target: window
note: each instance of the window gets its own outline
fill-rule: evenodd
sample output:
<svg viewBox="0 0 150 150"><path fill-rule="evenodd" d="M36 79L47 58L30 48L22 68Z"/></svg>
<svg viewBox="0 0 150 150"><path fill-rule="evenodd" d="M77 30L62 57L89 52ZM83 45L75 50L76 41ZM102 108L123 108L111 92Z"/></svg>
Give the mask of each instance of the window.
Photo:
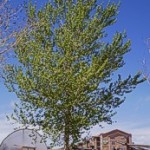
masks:
<svg viewBox="0 0 150 150"><path fill-rule="evenodd" d="M100 137L97 137L97 140L100 141Z"/></svg>
<svg viewBox="0 0 150 150"><path fill-rule="evenodd" d="M105 145L109 143L107 139L104 139L103 142L104 146Z"/></svg>
<svg viewBox="0 0 150 150"><path fill-rule="evenodd" d="M116 150L114 146L112 149L112 150Z"/></svg>
<svg viewBox="0 0 150 150"><path fill-rule="evenodd" d="M22 150L36 150L36 148L34 147L22 147Z"/></svg>
<svg viewBox="0 0 150 150"><path fill-rule="evenodd" d="M112 145L115 145L115 141L112 141Z"/></svg>

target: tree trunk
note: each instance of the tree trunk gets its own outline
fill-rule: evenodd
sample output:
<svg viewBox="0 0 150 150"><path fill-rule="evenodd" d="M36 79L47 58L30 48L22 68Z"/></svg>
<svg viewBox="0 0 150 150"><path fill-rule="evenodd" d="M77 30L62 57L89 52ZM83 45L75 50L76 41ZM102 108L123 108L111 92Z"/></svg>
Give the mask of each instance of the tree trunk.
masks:
<svg viewBox="0 0 150 150"><path fill-rule="evenodd" d="M65 131L64 140L64 150L70 150L69 140L69 136L68 132Z"/></svg>
<svg viewBox="0 0 150 150"><path fill-rule="evenodd" d="M65 125L64 138L64 150L70 150L70 129L69 125L70 121L69 120L70 113L69 109L66 113L65 118Z"/></svg>

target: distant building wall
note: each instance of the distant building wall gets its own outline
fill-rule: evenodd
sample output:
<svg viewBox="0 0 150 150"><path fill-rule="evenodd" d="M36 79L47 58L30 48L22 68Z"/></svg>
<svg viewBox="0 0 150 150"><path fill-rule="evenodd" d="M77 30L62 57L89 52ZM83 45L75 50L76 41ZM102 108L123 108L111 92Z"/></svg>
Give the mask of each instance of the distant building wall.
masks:
<svg viewBox="0 0 150 150"><path fill-rule="evenodd" d="M123 131L117 129L106 133L103 133L97 136L94 136L90 139L84 142L78 144L79 149L80 148L83 148L99 150L128 150L127 144L132 144L132 135Z"/></svg>

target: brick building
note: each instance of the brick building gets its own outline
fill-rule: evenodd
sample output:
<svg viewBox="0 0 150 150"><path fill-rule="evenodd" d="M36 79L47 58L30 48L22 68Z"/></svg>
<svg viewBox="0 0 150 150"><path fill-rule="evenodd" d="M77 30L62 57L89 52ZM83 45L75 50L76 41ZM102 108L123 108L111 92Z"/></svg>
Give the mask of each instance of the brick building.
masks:
<svg viewBox="0 0 150 150"><path fill-rule="evenodd" d="M106 133L102 133L89 139L84 142L81 142L77 144L78 148L83 149L88 149L105 150L129 150L128 145L132 145L133 144L132 141L132 135L129 133L127 133L123 131L117 129Z"/></svg>

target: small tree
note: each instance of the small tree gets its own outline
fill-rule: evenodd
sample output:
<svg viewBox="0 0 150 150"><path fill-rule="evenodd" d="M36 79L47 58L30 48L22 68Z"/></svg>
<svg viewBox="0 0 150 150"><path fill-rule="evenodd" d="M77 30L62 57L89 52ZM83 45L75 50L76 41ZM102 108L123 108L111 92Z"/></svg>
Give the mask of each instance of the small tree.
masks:
<svg viewBox="0 0 150 150"><path fill-rule="evenodd" d="M16 46L15 50L16 56L19 62L17 65L8 65L5 74L5 82L10 91L15 92L20 100L21 104L16 106L14 119L25 125L31 125L37 127L52 138L54 142L64 140L64 146L66 150L69 150L71 144L77 142L80 137L82 132L89 129L93 126L101 123L102 122L112 123L112 117L115 113L114 109L124 102L124 94L130 92L135 88L137 84L141 83L144 79L139 79L140 75L139 73L132 77L130 75L123 81L120 74L116 80L112 77L113 73L124 65L123 56L129 51L130 45L130 41L124 41L125 35L126 34L117 32L114 36L111 43L105 41L106 33L104 29L109 26L113 25L116 21L116 17L119 6L114 3L109 3L105 8L102 4L98 5L96 0L79 0L75 1L71 0L53 0L53 3L48 3L41 9L36 12L36 7L29 5L28 14L28 26L18 35L19 41Z"/></svg>

